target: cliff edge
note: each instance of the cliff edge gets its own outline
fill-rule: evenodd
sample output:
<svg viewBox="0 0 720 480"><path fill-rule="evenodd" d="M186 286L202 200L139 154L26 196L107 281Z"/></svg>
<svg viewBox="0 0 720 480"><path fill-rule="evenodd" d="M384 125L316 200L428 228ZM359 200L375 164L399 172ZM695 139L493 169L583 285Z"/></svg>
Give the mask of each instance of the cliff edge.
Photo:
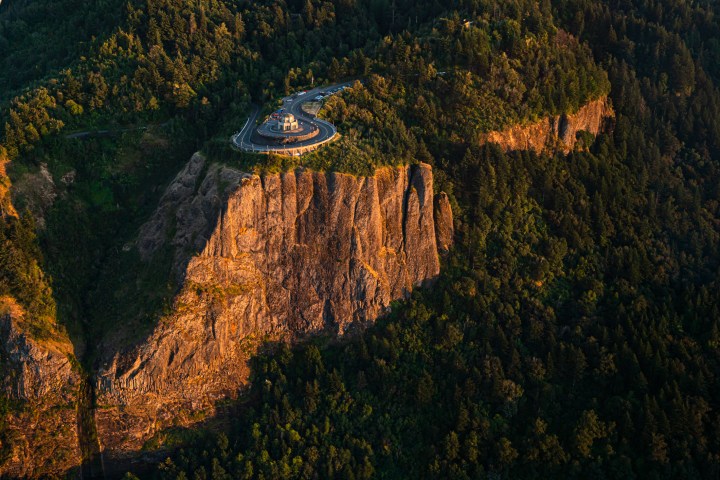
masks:
<svg viewBox="0 0 720 480"><path fill-rule="evenodd" d="M379 169L373 176L359 177L337 173L321 173L301 169L279 174L257 176L217 164L208 167L203 156L196 154L168 188L155 215L142 228L136 245L145 259L169 243L174 249L175 271L182 286L174 302L172 313L164 317L145 340L104 360L97 379L98 404L98 431L105 449L120 453L138 448L164 424L189 422L190 413L210 406L217 400L235 395L247 383L249 357L264 340L293 340L322 331L340 335L351 328L364 326L386 312L392 300L404 298L415 287L433 280L440 272L439 254L451 246L453 233L452 214L446 194L434 195L432 169L427 164Z"/></svg>
<svg viewBox="0 0 720 480"><path fill-rule="evenodd" d="M497 143L504 151L531 150L537 153L558 151L568 153L574 149L578 140L577 135L580 131L585 131L594 136L603 131L614 115L612 107L607 97L602 97L584 104L576 113L548 117L535 123L515 125L504 130L486 133L480 136L480 142L485 143Z"/></svg>

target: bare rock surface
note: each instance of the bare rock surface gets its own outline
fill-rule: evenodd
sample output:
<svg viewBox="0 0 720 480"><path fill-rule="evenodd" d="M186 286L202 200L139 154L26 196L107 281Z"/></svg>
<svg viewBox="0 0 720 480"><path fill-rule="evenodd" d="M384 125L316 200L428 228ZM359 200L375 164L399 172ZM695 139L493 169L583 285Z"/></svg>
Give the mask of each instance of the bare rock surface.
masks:
<svg viewBox="0 0 720 480"><path fill-rule="evenodd" d="M438 250L442 253L448 252L453 243L454 231L454 227L452 214L452 210L448 196L444 191L436 196L434 213L435 217L436 239Z"/></svg>
<svg viewBox="0 0 720 480"><path fill-rule="evenodd" d="M577 132L584 131L594 135L602 132L608 121L613 118L614 113L607 97L603 97L596 100L588 102L575 113L546 118L536 123L516 125L502 131L490 132L481 136L481 141L489 143L497 143L504 151L531 150L537 153L559 151L567 153L573 150L577 142Z"/></svg>
<svg viewBox="0 0 720 480"><path fill-rule="evenodd" d="M41 229L45 228L45 216L54 203L58 196L59 190L55 183L46 163L41 163L39 170L35 173L27 173L13 183L11 191L12 203L23 209L27 208L32 214L37 228Z"/></svg>
<svg viewBox="0 0 720 480"><path fill-rule="evenodd" d="M98 408L98 433L105 449L121 455L141 447L146 440L165 425L193 423L193 413L211 407L214 402L235 395L247 383L249 357L264 340L293 340L323 331L341 335L353 326L364 326L386 312L392 300L404 298L415 287L432 281L440 272L439 253L451 247L453 231L452 214L446 194L434 195L432 169L427 164L379 169L374 176L364 177L299 170L263 176L251 175L223 165L205 166L203 157L197 154L169 187L156 213L141 230L137 244L142 256L148 258L167 241L175 248L175 267L182 286L170 314L163 318L146 339L105 359L97 378Z"/></svg>
<svg viewBox="0 0 720 480"><path fill-rule="evenodd" d="M30 335L25 324L21 307L10 297L1 297L0 302L0 384L3 395L15 406L5 418L6 428L2 446L5 458L0 459L0 477L39 477L61 475L69 469L80 464L81 457L78 443L76 423L76 400L80 377L71 364L72 344L60 334L50 339L39 340Z"/></svg>

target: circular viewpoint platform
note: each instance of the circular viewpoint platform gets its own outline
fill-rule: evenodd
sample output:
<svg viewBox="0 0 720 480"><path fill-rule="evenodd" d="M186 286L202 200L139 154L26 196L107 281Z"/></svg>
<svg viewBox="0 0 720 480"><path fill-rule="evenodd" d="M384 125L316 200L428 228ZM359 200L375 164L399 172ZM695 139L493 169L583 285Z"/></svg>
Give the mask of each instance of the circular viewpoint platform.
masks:
<svg viewBox="0 0 720 480"><path fill-rule="evenodd" d="M272 117L258 127L257 132L261 137L279 142L285 144L290 143L301 142L313 138L319 134L319 128L314 124L297 119L292 113L285 113L276 117Z"/></svg>
<svg viewBox="0 0 720 480"><path fill-rule="evenodd" d="M338 134L337 129L333 124L303 110L302 106L308 102L313 101L317 102L350 87L354 81L314 88L311 90L299 92L282 99L282 108L272 114L257 127L256 122L260 113L259 106L253 106L252 111L241 130L231 137L231 142L234 147L242 151L265 154L302 155L317 149L326 144L335 140Z"/></svg>

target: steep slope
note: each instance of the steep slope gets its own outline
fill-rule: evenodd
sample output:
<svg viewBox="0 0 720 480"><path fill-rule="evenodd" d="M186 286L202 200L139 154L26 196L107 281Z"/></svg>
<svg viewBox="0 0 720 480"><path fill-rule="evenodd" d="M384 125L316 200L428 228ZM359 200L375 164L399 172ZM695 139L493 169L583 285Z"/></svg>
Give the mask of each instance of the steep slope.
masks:
<svg viewBox="0 0 720 480"><path fill-rule="evenodd" d="M266 176L251 175L226 166L210 165L205 176L205 159L197 154L169 187L155 216L142 228L137 247L146 259L161 247L168 233L174 232L170 241L175 250L175 267L183 286L174 303L173 312L162 320L146 340L107 359L98 374L98 404L98 431L105 448L116 454L139 448L154 432L172 422L186 422L192 413L212 405L215 400L235 395L248 379L247 359L262 341L281 339L291 340L322 332L339 334L372 321L387 310L391 301L405 297L412 289L437 277L440 268L438 245L445 251L453 240L452 216L447 195L433 195L432 169L428 164L381 169L369 177L299 170Z"/></svg>
<svg viewBox="0 0 720 480"><path fill-rule="evenodd" d="M515 125L504 130L491 132L481 135L479 143L497 143L504 151L531 150L537 153L559 151L567 153L574 149L578 140L577 134L582 131L588 132L594 136L601 132L609 119L613 117L613 110L607 97L601 97L582 106L577 112L546 118L535 123Z"/></svg>
<svg viewBox="0 0 720 480"><path fill-rule="evenodd" d="M7 414L0 424L2 455L0 459L0 477L46 476L59 475L81 463L76 424L76 402L80 376L72 367L72 346L66 337L58 334L49 339L39 340L29 333L23 309L10 297L0 297L0 369L3 373L0 383L2 393L14 407Z"/></svg>
<svg viewBox="0 0 720 480"><path fill-rule="evenodd" d="M35 253L27 246L34 238L32 229L24 219L19 218L10 198L11 183L4 169L8 160L4 149L0 145L0 477L47 476L60 475L81 463L76 416L76 410L80 375L73 366L73 347L66 334L58 329L54 319L54 306L48 281L40 270Z"/></svg>

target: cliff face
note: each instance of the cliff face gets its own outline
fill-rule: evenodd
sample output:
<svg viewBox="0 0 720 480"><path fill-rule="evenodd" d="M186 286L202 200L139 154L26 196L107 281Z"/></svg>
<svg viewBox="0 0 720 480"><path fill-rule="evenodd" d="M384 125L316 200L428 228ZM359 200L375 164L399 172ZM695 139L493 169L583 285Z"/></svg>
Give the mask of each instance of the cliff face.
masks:
<svg viewBox="0 0 720 480"><path fill-rule="evenodd" d="M24 312L11 297L1 297L0 302L0 362L2 394L15 406L4 419L6 423L3 428L2 449L3 456L0 460L0 477L44 476L61 475L70 468L79 465L81 456L78 445L76 413L76 404L79 376L71 367L72 345L62 336L48 340L35 340L26 330L23 320Z"/></svg>
<svg viewBox="0 0 720 480"><path fill-rule="evenodd" d="M538 122L524 125L516 125L502 131L492 132L481 135L481 142L496 143L505 151L526 150L531 150L537 153L560 151L567 153L573 150L577 141L577 133L583 130L595 136L602 131L606 124L614 115L612 108L606 96L586 104L575 113L546 118Z"/></svg>
<svg viewBox="0 0 720 480"><path fill-rule="evenodd" d="M50 338L39 339L31 333L32 321L13 297L0 294L0 477L50 477L59 476L82 463L77 431L76 408L80 375L72 368L73 347L67 336L50 326ZM4 150L0 145L0 229L4 222L18 216L11 200L10 189L11 185L5 169L8 160Z"/></svg>
<svg viewBox="0 0 720 480"><path fill-rule="evenodd" d="M380 169L371 178L332 173L317 173L303 170L264 176L246 174L226 166L210 165L203 179L204 159L197 154L169 187L156 214L142 229L137 245L143 256L150 256L168 237L175 250L176 271L183 286L175 301L173 313L161 321L147 339L131 349L107 359L98 376L98 402L116 407L98 409L99 434L106 448L117 450L137 448L159 425L178 420L179 412L196 410L220 398L235 394L247 381L249 355L263 339L295 339L318 332L341 334L350 328L367 324L386 311L392 300L403 298L415 287L433 279L439 272L439 254L452 244L452 215L447 196L433 194L432 169L427 165ZM123 421L122 416L132 411L134 425Z"/></svg>

